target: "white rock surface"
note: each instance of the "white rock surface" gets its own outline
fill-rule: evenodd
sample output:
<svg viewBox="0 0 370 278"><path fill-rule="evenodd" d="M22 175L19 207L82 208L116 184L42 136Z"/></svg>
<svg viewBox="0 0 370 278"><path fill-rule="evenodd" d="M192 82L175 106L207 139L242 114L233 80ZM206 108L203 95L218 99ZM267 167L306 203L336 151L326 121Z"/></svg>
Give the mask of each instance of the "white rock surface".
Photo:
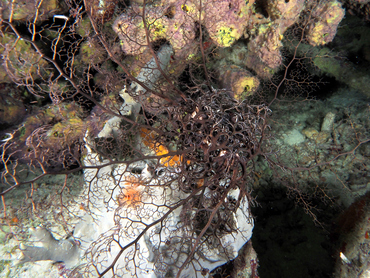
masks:
<svg viewBox="0 0 370 278"><path fill-rule="evenodd" d="M181 221L182 206L169 213L167 217L157 223L156 222L161 219L170 211L170 207L175 205L188 195L184 193L180 194L175 181L169 185L165 185L169 179L170 171L158 178L151 177L146 165L141 174L139 175L128 172L125 166L120 165L112 171L112 166L103 167L99 171L93 170L85 171L86 186L91 193L92 211L96 218L94 222L88 215L75 229L75 236L85 243L80 246L88 251L88 260L92 259L100 272L111 265L121 251L121 245L124 249L115 264L115 272L121 277L163 277L169 273L175 274L188 257L193 244L187 239L196 239L197 235L190 226L184 225ZM205 243L200 245L192 260L192 264L188 264L183 270L180 277L196 277L196 272L205 268L211 270L236 257L240 248L249 240L252 234L253 222L248 213L248 201L244 197L239 207L233 215L233 221L235 225L235 231L221 235L218 242L214 244ZM140 196L140 201L135 204L120 206L115 202L120 192L133 186L129 181L134 178L143 181L147 181L148 185L134 185ZM88 153L85 164L94 164L95 154ZM238 189L229 193L229 198L238 198L240 193ZM95 164L99 165L103 163L95 159ZM96 192L102 193L95 197ZM110 271L106 277L111 277ZM111 242L113 238L117 242ZM156 276L152 276L154 272Z"/></svg>

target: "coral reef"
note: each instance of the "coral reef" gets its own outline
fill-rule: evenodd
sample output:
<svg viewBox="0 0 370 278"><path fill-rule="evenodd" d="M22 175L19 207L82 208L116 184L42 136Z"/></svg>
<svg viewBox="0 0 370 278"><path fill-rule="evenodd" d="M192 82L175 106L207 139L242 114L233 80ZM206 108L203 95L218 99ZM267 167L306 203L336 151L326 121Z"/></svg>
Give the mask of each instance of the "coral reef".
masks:
<svg viewBox="0 0 370 278"><path fill-rule="evenodd" d="M69 0L57 2L44 0L34 4L26 16L18 15L28 3L13 1L1 11L9 14L1 19L1 54L3 58L3 82L14 82L26 92L14 97L10 91L0 96L1 123L6 129L0 145L3 171L0 186L3 206L0 226L2 241L8 241L3 234L20 235L20 240L34 240L34 245L28 242L19 261L23 264L47 260L60 262L60 275L72 274L87 277L132 277L192 277L231 274L217 268L239 256L240 269L231 271L234 276L257 277L258 261L250 241L255 222L250 211L255 202L253 192L263 185L281 180L289 195L294 197L314 219L312 196L325 201L339 192L336 203L346 205L368 188L361 185L369 178L362 173L368 168L369 147L368 122L348 117L335 108L316 110L319 105L307 104L305 115L283 117L294 109L300 112L308 97L301 99L298 93L307 84L311 94L314 81L301 72L315 72L304 62L309 62L346 81L359 82L345 66L335 58L330 58L324 45L332 41L345 12L337 0L320 1L284 0L261 1L225 0L182 0L124 1L108 0L79 1ZM59 175L64 179L44 195L50 184L40 182L42 178ZM26 197L18 213L16 202L9 193L17 194L21 189ZM347 183L351 183L351 194L343 195ZM356 173L344 173L350 165L356 168ZM272 120L270 106L278 117ZM81 179L71 182L76 172ZM296 219L292 213L287 223ZM37 217L26 223L30 215ZM301 237L297 242L309 242ZM366 104L361 111L366 114ZM53 10L46 7L50 2ZM11 229L2 229L2 224Z"/></svg>

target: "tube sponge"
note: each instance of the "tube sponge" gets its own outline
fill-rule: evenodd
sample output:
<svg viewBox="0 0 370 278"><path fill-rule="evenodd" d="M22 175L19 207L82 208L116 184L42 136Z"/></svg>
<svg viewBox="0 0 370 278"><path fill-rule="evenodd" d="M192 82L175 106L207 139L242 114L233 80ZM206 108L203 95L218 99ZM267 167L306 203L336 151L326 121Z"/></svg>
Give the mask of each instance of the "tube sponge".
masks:
<svg viewBox="0 0 370 278"><path fill-rule="evenodd" d="M251 8L255 1L235 0L237 1L225 0L218 1L212 0L214 1L207 1L203 8L205 12L204 22L211 39L212 39L215 44L221 47L229 47L242 36L247 25L252 12Z"/></svg>
<svg viewBox="0 0 370 278"><path fill-rule="evenodd" d="M220 79L222 87L232 91L234 94L235 99L239 101L244 100L246 97L254 94L258 88L260 83L258 78L248 71L240 67L233 65L229 65L231 66L226 66L222 67L219 71Z"/></svg>
<svg viewBox="0 0 370 278"><path fill-rule="evenodd" d="M309 43L314 46L327 44L333 40L335 35L337 31L337 27L343 18L345 14L345 10L341 7L341 3L336 1L326 2L320 3L312 12L312 16L315 20L313 24L309 26L307 37Z"/></svg>

